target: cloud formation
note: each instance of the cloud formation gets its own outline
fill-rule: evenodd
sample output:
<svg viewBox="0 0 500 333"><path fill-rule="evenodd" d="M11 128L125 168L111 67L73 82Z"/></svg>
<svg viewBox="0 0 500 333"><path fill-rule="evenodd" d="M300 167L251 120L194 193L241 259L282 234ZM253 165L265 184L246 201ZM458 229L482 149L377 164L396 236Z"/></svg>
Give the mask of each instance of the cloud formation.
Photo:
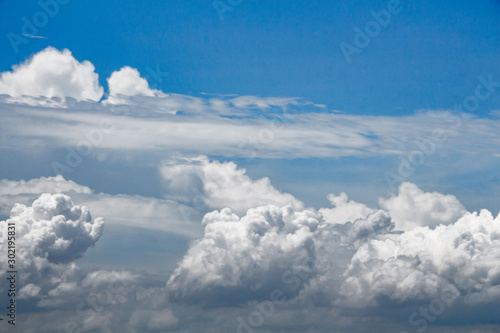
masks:
<svg viewBox="0 0 500 333"><path fill-rule="evenodd" d="M161 173L166 183L167 190L169 191L168 198L189 204L196 208L213 210L227 207L240 216L246 213L248 209L264 205L274 205L281 206L291 203L295 210L303 207L303 203L290 194L281 192L274 188L267 177L255 181L246 175L246 170L238 167L234 162L228 162L210 161L205 155L194 158L183 158L162 162Z"/></svg>
<svg viewBox="0 0 500 333"><path fill-rule="evenodd" d="M419 226L426 226L433 228L439 225L453 223L466 213L465 209L455 196L451 195L446 195L435 192L425 192L412 183L404 182L399 187L399 191L397 195L387 199L380 198L379 203L382 208L387 210L396 224L396 229L401 230L410 230Z"/></svg>
<svg viewBox="0 0 500 333"><path fill-rule="evenodd" d="M192 245L168 281L167 287L175 299L193 302L212 302L217 294L217 301L222 302L236 303L254 299L263 300L274 288L282 288L289 293L287 297L295 298L311 279L322 274L340 274L333 271L331 254L344 247L349 248L356 247L377 236L389 232L394 227L388 214L380 210L352 223L334 225L323 220L321 214L311 209L294 210L293 205L289 204L281 207L270 205L250 209L241 219L228 208L206 214L203 220L204 236Z"/></svg>
<svg viewBox="0 0 500 333"><path fill-rule="evenodd" d="M147 80L141 77L137 69L125 66L118 71L113 72L107 80L109 89L109 96L106 102L113 104L126 104L127 100L121 97L128 97L140 95L143 96L150 96L163 95L160 91L150 89Z"/></svg>
<svg viewBox="0 0 500 333"><path fill-rule="evenodd" d="M434 229L420 227L404 233L395 239L373 240L361 246L353 257L349 266L344 275L345 280L342 286L343 301L358 306L372 306L385 299L398 303L427 300L440 297L441 293L446 292L449 298L454 300L461 297L466 304L498 302L500 294L500 271L497 264L500 257L500 217L494 218L489 211L483 210L479 213L468 213L453 224L439 226Z"/></svg>
<svg viewBox="0 0 500 333"><path fill-rule="evenodd" d="M193 207L172 200L134 195L95 193L88 187L76 183L70 180L66 180L63 176L59 175L54 177L41 177L26 181L0 180L0 214L8 216L13 206L17 203L28 205L45 192L67 194L80 203L91 208L94 213L101 216L106 216L107 224L118 224L149 229L161 230L178 234L192 238L199 237L201 232L200 223L205 211L200 211Z"/></svg>
<svg viewBox="0 0 500 333"><path fill-rule="evenodd" d="M93 64L88 61L80 62L74 58L70 51L66 49L60 51L52 47L49 47L36 54L21 65L13 66L12 72L3 72L0 77L0 94L6 94L12 97L11 101L16 102L26 103L34 105L40 104L44 105L51 104L50 98L63 98L70 97L78 101L84 100L99 101L103 94L103 88L99 85L98 78L98 74L94 72L95 68ZM36 100L41 96L48 98L50 100ZM56 105L60 105L59 100L55 99Z"/></svg>
<svg viewBox="0 0 500 333"><path fill-rule="evenodd" d="M19 265L28 265L33 264L33 260L45 259L51 263L68 263L83 256L89 247L93 247L102 234L104 223L103 218L97 218L93 220L87 207L74 205L70 198L65 195L44 193L29 207L22 204L15 204L12 209L10 219L1 224L1 231L2 239L6 239L7 223L16 223L16 246L20 255L23 259L19 260ZM2 242L2 247L7 245Z"/></svg>
<svg viewBox="0 0 500 333"><path fill-rule="evenodd" d="M310 258L314 257L313 234L320 222L320 215L308 210L295 212L290 205L280 207L270 205L251 209L241 219L228 208L206 214L203 220L204 237L192 245L168 281L167 286L175 298L202 302L213 301L218 291L224 294L224 289L242 295L250 293L263 297L271 291L272 286L281 284L281 273L287 269L310 270ZM239 302L230 297L226 300L220 299L218 294L219 302ZM240 296L240 301L244 301L246 297Z"/></svg>
<svg viewBox="0 0 500 333"><path fill-rule="evenodd" d="M370 208L363 204L350 200L345 192L342 192L338 197L334 194L328 194L327 198L334 207L335 208L322 208L318 211L323 214L324 219L329 222L332 223L342 224L348 222L353 222L357 220L365 217L376 210Z"/></svg>

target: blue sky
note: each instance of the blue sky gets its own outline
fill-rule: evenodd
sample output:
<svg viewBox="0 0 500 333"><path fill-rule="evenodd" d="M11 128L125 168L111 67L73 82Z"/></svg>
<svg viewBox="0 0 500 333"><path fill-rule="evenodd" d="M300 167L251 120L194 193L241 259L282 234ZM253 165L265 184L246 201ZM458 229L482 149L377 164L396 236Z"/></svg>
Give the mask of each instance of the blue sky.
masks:
<svg viewBox="0 0 500 333"><path fill-rule="evenodd" d="M161 332L332 332L398 332L425 329L429 332L497 332L500 323L494 310L500 306L499 262L500 124L500 1L277 1L233 0L207 1L80 1L74 0L0 1L0 174L0 219L17 222L20 259L18 330L24 332L70 332L73 326L86 331ZM287 301L275 301L276 289L286 295ZM9 301L1 284L1 304ZM4 237L6 223L0 223L0 236ZM424 317L421 309L430 309L432 317ZM357 51L346 55L346 46ZM107 283L124 285L119 290ZM6 251L3 237L0 251Z"/></svg>
<svg viewBox="0 0 500 333"><path fill-rule="evenodd" d="M244 0L231 11L225 12L222 23L211 1L150 1L146 4L132 1L81 2L70 1L59 9L61 14L49 19L48 25L38 28L38 34L47 38L20 45L18 53L13 52L6 37L1 40L0 70L9 70L11 66L47 46L70 49L77 59L87 59L95 65L102 85L112 72L126 65L136 68L145 75L157 66L169 75L158 85L165 91L195 95L203 93L301 97L351 114L410 114L419 109L450 108L461 101L475 86L479 75L500 75L496 62L499 49L497 16L500 10L498 1L440 1L401 1L401 12L391 18L391 23L359 54L354 54L351 64L347 65L339 46L340 42L353 43L354 27L363 28L372 19L371 12L387 8L387 1L333 2L303 2L275 1L266 3ZM22 6L13 1L2 1L2 33L19 33L23 25L22 16L30 19L40 8L35 1L24 2ZM485 115L500 99L496 96L483 104L478 112ZM150 84L155 84L154 79L149 77Z"/></svg>

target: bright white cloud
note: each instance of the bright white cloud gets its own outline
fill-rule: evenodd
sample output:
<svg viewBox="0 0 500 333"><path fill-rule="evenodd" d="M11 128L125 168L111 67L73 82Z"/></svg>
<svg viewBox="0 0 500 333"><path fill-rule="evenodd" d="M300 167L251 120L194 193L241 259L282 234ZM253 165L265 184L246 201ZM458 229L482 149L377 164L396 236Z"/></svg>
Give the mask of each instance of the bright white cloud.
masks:
<svg viewBox="0 0 500 333"><path fill-rule="evenodd" d="M204 237L193 244L168 281L167 286L175 298L208 301L214 291L223 288L247 293L252 291L256 293L268 292L271 285L281 284L281 273L288 269L309 270L310 258L314 257L313 233L320 223L320 214L307 210L295 212L290 205L281 208L270 205L252 209L241 219L228 208L207 214L203 219ZM235 302L234 300L218 300Z"/></svg>
<svg viewBox="0 0 500 333"><path fill-rule="evenodd" d="M358 306L376 305L379 300L385 298L398 303L415 300L430 300L440 298L443 293L451 302L460 296L464 302L470 304L498 302L500 294L500 271L497 264L500 259L500 217L494 219L489 211L483 210L479 213L468 213L453 224L439 226L434 229L420 227L404 233L394 240L373 240L361 246L353 257L347 270L344 274L345 280L341 290L345 298L339 301Z"/></svg>
<svg viewBox="0 0 500 333"><path fill-rule="evenodd" d="M141 77L137 69L125 66L118 71L113 72L107 80L109 88L109 95L107 102L114 104L125 104L128 102L121 97L127 97L139 95L146 96L156 96L160 91L150 89L147 80Z"/></svg>
<svg viewBox="0 0 500 333"><path fill-rule="evenodd" d="M40 194L46 192L55 193L72 191L78 193L90 194L92 192L90 188L78 184L70 180L66 180L63 176L59 175L53 177L45 177L35 178L28 181L23 180L17 181L12 181L5 179L0 180L0 196L8 195L31 194Z"/></svg>
<svg viewBox="0 0 500 333"><path fill-rule="evenodd" d="M390 218L385 212L379 211L355 222L341 225L333 225L322 220L321 214L311 209L301 210L294 210L291 204L281 207L270 205L250 209L241 219L228 208L206 214L203 220L204 236L192 245L168 281L167 286L174 298L186 301L205 302L215 301L225 303L237 303L252 299L261 299L269 296L269 292L275 288L280 287L287 292L287 297L293 298L310 282L322 286L328 274L340 274L332 269L332 255L340 249L356 247L380 234L385 234L393 228ZM224 296L214 300L213 297L218 293Z"/></svg>
<svg viewBox="0 0 500 333"><path fill-rule="evenodd" d="M341 224L348 222L353 222L358 219L364 218L376 210L370 208L363 204L350 200L345 192L342 192L338 197L334 194L329 194L327 197L330 202L335 208L322 208L319 210L323 215L324 218L327 222Z"/></svg>
<svg viewBox="0 0 500 333"><path fill-rule="evenodd" d="M44 193L29 207L22 204L15 204L12 209L10 219L1 224L2 239L6 239L7 229L7 223L14 223L16 227L16 246L21 256L44 258L53 263L67 263L81 257L89 247L93 246L103 233L104 220L100 218L92 219L87 206L75 206L68 196L61 194L54 194ZM18 261L20 265L27 265L32 264L31 259Z"/></svg>
<svg viewBox="0 0 500 333"><path fill-rule="evenodd" d="M42 96L50 99L54 97L59 98L70 97L78 101L85 100L99 101L103 94L103 88L99 85L98 78L98 74L94 73L95 67L88 61L80 62L74 58L70 51L65 48L62 52L52 47L49 47L36 54L21 65L13 66L12 72L2 72L0 79L0 94L6 94L12 97L11 101L18 102L23 102L34 105L39 104L52 104L50 100L37 100L36 98Z"/></svg>
<svg viewBox="0 0 500 333"><path fill-rule="evenodd" d="M281 206L291 203L295 209L300 209L304 205L291 194L281 192L274 188L267 177L255 181L246 175L246 169L240 169L232 162L211 161L205 156L166 161L162 164L161 172L169 192L169 198L183 202L200 209L221 209L227 207L241 216L250 208L269 204Z"/></svg>
<svg viewBox="0 0 500 333"><path fill-rule="evenodd" d="M58 304L62 301L60 296L73 293L77 289L77 284L79 273L74 261L84 255L88 249L94 246L103 233L104 220L100 217L92 219L88 207L75 205L68 196L61 194L54 194L44 193L29 206L16 203L12 209L10 218L0 222L0 238L6 241L0 242L0 252L7 254L9 230L9 224L15 224L15 239L10 239L15 242L15 268L18 272L19 280L24 281L19 291L19 297L23 299L32 298L40 299L47 295L56 299L46 301ZM5 271L9 270L7 264L13 264L6 261L0 262L0 268Z"/></svg>
<svg viewBox="0 0 500 333"><path fill-rule="evenodd" d="M426 226L433 228L441 224L449 224L454 222L466 213L465 209L454 195L446 195L435 192L425 192L412 183L405 182L400 185L398 195L387 199L380 198L379 201L380 206L388 211L396 224L396 229L401 230L410 230L415 227L422 226Z"/></svg>

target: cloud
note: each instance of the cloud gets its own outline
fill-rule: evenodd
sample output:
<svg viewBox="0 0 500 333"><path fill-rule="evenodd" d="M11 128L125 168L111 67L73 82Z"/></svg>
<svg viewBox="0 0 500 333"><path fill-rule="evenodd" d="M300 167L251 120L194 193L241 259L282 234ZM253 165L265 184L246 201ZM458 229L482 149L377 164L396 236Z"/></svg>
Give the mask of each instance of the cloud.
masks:
<svg viewBox="0 0 500 333"><path fill-rule="evenodd" d="M43 193L59 193L63 192L68 193L81 193L88 194L92 193L91 189L85 186L82 186L70 180L66 180L63 176L59 175L54 177L45 177L35 178L28 181L23 180L17 181L13 181L5 179L0 180L0 214L4 215L8 215L15 202L27 204Z"/></svg>
<svg viewBox="0 0 500 333"><path fill-rule="evenodd" d="M294 210L293 205L289 204L281 207L270 205L249 209L246 215L240 218L228 208L206 214L203 220L204 237L193 243L167 283L167 288L175 300L207 304L237 304L250 300L262 300L269 297L271 290L278 288L284 290L288 299L296 297L303 288L311 282L318 285L328 279L327 274L339 274L338 270L334 272L332 255L344 248L354 247L391 230L393 225L387 213L380 211L371 214L365 219L360 219L352 223L333 225L322 220L321 214L311 209Z"/></svg>
<svg viewBox="0 0 500 333"><path fill-rule="evenodd" d="M113 104L125 104L128 102L120 97L127 97L140 95L145 96L155 96L161 94L159 91L150 89L147 80L141 77L137 69L125 66L118 71L114 71L107 80L109 88L109 96L106 102Z"/></svg>
<svg viewBox="0 0 500 333"><path fill-rule="evenodd" d="M103 94L103 88L99 85L98 78L98 74L94 73L95 67L88 61L80 62L74 58L70 51L65 48L62 52L52 47L49 47L36 54L21 65L13 66L12 72L3 72L0 77L0 94L6 94L11 97L10 101L30 104L35 105L48 105L53 104L58 105L62 105L57 99L51 100L53 97L62 99L70 97L78 101L84 100L99 101ZM37 100L41 96L48 98L44 100Z"/></svg>
<svg viewBox="0 0 500 333"><path fill-rule="evenodd" d="M94 246L103 233L104 220L100 217L92 219L88 207L75 205L69 197L63 194L55 194L43 193L29 206L16 203L12 209L10 218L0 222L0 237L6 241L0 243L0 252L7 254L7 247L13 245L7 241L9 236L15 244L15 262L0 262L0 268L5 271L10 270L18 270L18 279L23 282L19 287L19 298L40 300L39 306L55 306L67 302L63 300L79 290L78 283L81 279L81 274L74 261L82 257L88 249ZM15 225L15 235L12 235L11 225Z"/></svg>
<svg viewBox="0 0 500 333"><path fill-rule="evenodd" d="M23 180L17 181L10 181L6 179L0 180L0 195L7 195L32 194L40 194L46 192L67 192L72 191L78 193L90 194L92 192L90 188L78 184L70 180L66 180L61 174L54 177L45 177L35 178L28 181Z"/></svg>
<svg viewBox="0 0 500 333"><path fill-rule="evenodd" d="M30 265L35 257L45 259L51 263L68 263L83 256L87 249L95 245L103 231L104 221L101 217L93 220L87 207L74 205L67 195L43 193L30 207L16 203L12 209L10 219L1 224L1 232L3 239L6 239L8 223L14 223L16 227L16 244L20 257L25 259L19 261L19 265Z"/></svg>
<svg viewBox="0 0 500 333"><path fill-rule="evenodd" d="M447 140L434 146L440 152L439 156L465 152L469 152L475 156L480 153L497 161L496 142L500 141L500 121L476 118L464 122L460 116L453 116L446 112L423 113L402 117L374 117L328 113L316 113L307 106L301 106L295 113L285 113L281 107L272 116L264 109L237 109L225 100L227 108L224 114L212 108L210 100L189 96L170 94L166 97L133 96L126 99L130 105L115 105L107 103L75 103L70 114L55 108L41 112L35 108L23 105L2 104L0 115L4 121L0 125L3 146L23 149L36 147L42 151L68 147L77 148L88 135L102 126L102 121L112 124L112 130L104 134L98 145L92 146L93 153L127 152L132 155L147 153L151 156L166 156L181 153L191 156L204 155L211 156L261 158L281 158L395 156L407 156L416 149L414 140L432 137L432 130L442 130ZM464 163L455 171L469 170L476 165ZM50 142L50 146L40 144L41 139ZM393 170L386 170L398 175L397 164ZM461 147L461 152L456 151L457 145Z"/></svg>
<svg viewBox="0 0 500 333"><path fill-rule="evenodd" d="M203 219L204 237L192 245L168 281L167 286L174 298L199 302L236 302L245 300L249 293L255 297L263 297L271 291L273 286L282 284L281 273L288 269L309 270L310 258L314 256L313 233L320 223L320 215L308 210L295 212L290 205L279 207L270 205L251 209L241 219L228 208L207 214ZM241 295L236 299L224 294L228 292Z"/></svg>
<svg viewBox="0 0 500 333"><path fill-rule="evenodd" d="M331 223L342 224L348 222L354 222L355 220L363 218L367 216L376 210L370 208L363 204L350 200L345 192L342 192L338 197L334 194L328 194L327 198L334 207L335 208L322 208L319 210L321 214L322 213L325 220Z"/></svg>
<svg viewBox="0 0 500 333"><path fill-rule="evenodd" d="M453 223L466 213L465 209L454 195L446 195L435 192L424 192L413 183L404 182L399 187L399 191L398 195L387 199L380 198L379 201L380 206L388 211L396 224L396 229L401 230L409 230L419 226L426 226L433 228L439 225Z"/></svg>
<svg viewBox="0 0 500 333"><path fill-rule="evenodd" d="M166 186L169 192L168 198L189 204L201 210L221 209L227 207L236 213L242 215L250 208L265 205L274 205L281 206L290 203L296 209L302 208L303 204L290 194L281 192L274 188L267 177L255 181L246 175L246 170L238 168L233 162L210 161L205 155L194 158L182 158L162 162L161 173L166 182Z"/></svg>
<svg viewBox="0 0 500 333"><path fill-rule="evenodd" d="M429 300L440 297L444 294L451 304L460 297L465 304L497 303L500 295L500 271L497 264L500 257L500 217L494 219L489 211L483 210L479 213L468 213L452 224L439 226L434 229L422 227L407 231L395 239L372 240L362 245L353 257L349 266L344 274L345 280L341 288L344 298L339 301L358 306L375 306L385 299L395 303Z"/></svg>
<svg viewBox="0 0 500 333"><path fill-rule="evenodd" d="M192 207L174 201L151 197L145 197L137 195L126 195L118 194L112 195L104 193L95 193L88 187L80 185L70 180L66 180L63 176L59 175L54 177L41 177L26 181L0 180L0 214L8 215L15 203L29 204L44 192L59 193L69 195L80 203L91 208L94 213L101 216L106 216L107 224L118 224L149 229L161 230L178 234L192 238L200 236L201 232L200 222L205 212L201 212Z"/></svg>

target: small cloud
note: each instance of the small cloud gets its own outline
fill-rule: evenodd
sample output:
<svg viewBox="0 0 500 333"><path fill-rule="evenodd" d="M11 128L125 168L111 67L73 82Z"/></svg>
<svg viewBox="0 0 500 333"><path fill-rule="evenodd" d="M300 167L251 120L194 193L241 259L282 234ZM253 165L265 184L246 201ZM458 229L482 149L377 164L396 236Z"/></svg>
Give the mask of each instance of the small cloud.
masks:
<svg viewBox="0 0 500 333"><path fill-rule="evenodd" d="M47 37L39 36L34 35L26 34L23 33L22 35L28 38L43 39L48 39Z"/></svg>

